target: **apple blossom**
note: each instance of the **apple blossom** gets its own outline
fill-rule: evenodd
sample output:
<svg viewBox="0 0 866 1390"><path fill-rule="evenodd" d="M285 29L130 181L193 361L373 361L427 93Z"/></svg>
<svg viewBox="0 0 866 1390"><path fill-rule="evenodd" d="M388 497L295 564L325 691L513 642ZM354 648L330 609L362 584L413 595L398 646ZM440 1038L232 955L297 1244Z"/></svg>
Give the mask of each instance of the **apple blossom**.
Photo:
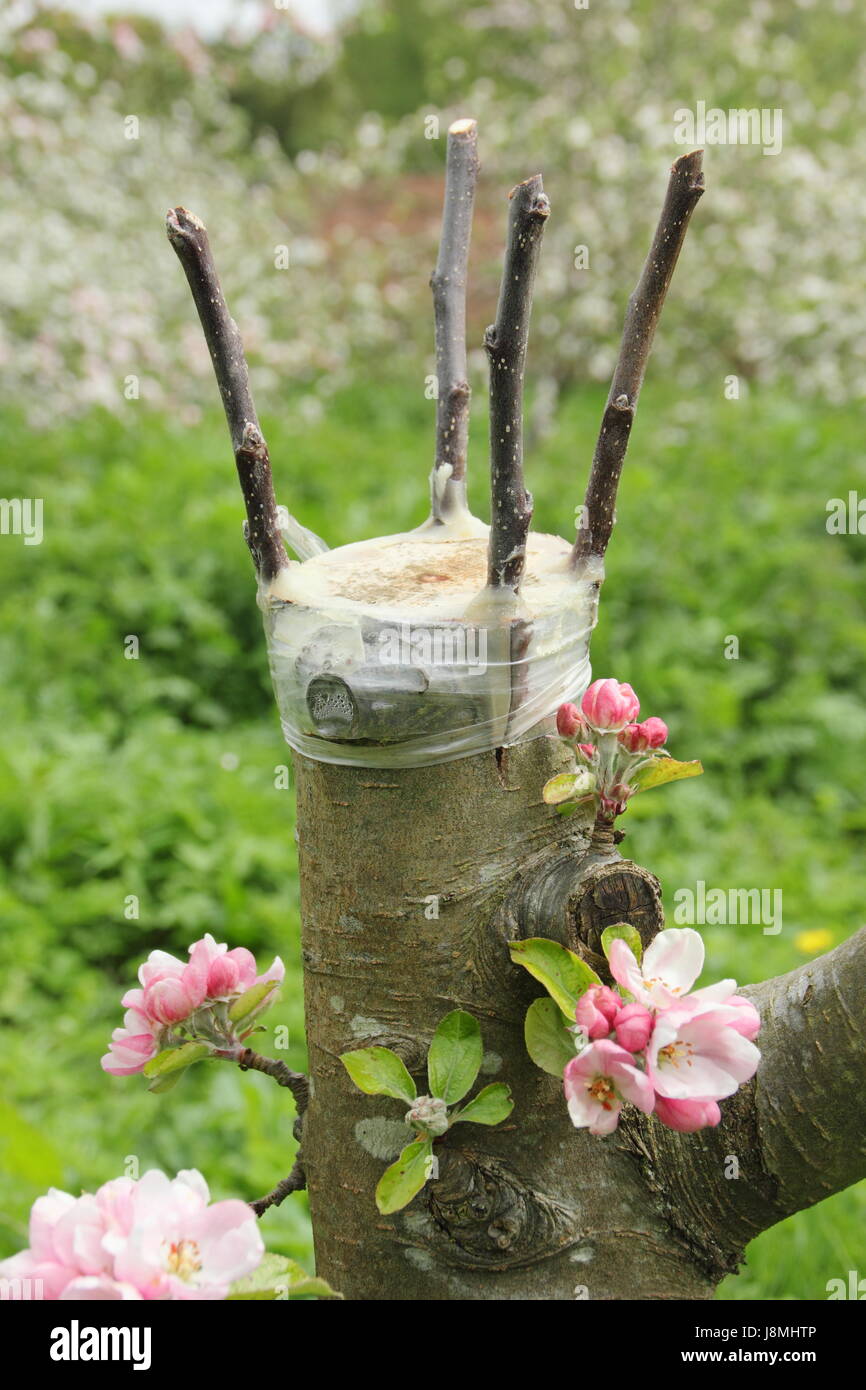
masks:
<svg viewBox="0 0 866 1390"><path fill-rule="evenodd" d="M668 729L664 721L656 717L651 717L641 723L629 723L619 732L618 740L630 753L637 753L661 747L665 744L668 736Z"/></svg>
<svg viewBox="0 0 866 1390"><path fill-rule="evenodd" d="M676 1100L656 1094L654 1115L667 1127L685 1133L691 1133L707 1127L715 1127L721 1121L721 1114L717 1101L705 1100Z"/></svg>
<svg viewBox="0 0 866 1390"><path fill-rule="evenodd" d="M173 1181L154 1169L137 1181L124 1177L104 1184L97 1192L79 1197L54 1189L35 1201L30 1216L30 1247L0 1264L0 1278L42 1280L42 1297L51 1300L224 1300L233 1282L251 1273L260 1263L264 1250L254 1212L245 1202L230 1200L211 1204L207 1184L196 1170L181 1171Z"/></svg>
<svg viewBox="0 0 866 1390"><path fill-rule="evenodd" d="M614 1029L617 1042L631 1053L642 1052L646 1047L654 1026L653 1016L642 1004L635 1002L621 1007L614 1018Z"/></svg>
<svg viewBox="0 0 866 1390"><path fill-rule="evenodd" d="M667 740L669 731L665 722L658 717L652 716L638 725L642 736L647 742L647 746L651 749L663 747Z"/></svg>
<svg viewBox="0 0 866 1390"><path fill-rule="evenodd" d="M575 1012L576 1021L588 1038L592 1040L608 1036L613 1028L614 1020L622 1004L621 997L609 987L600 985L592 985L578 1000Z"/></svg>
<svg viewBox="0 0 866 1390"><path fill-rule="evenodd" d="M585 726L579 709L574 703L565 703L559 707L556 719L557 732L564 738L572 738L584 732Z"/></svg>
<svg viewBox="0 0 866 1390"><path fill-rule="evenodd" d="M623 1103L628 1100L645 1113L651 1113L654 1105L653 1089L646 1074L635 1066L632 1054L608 1039L591 1042L585 1050L567 1063L563 1074L565 1094L571 1121L578 1128L588 1127L591 1133L601 1135L611 1133L617 1126Z"/></svg>
<svg viewBox="0 0 866 1390"><path fill-rule="evenodd" d="M243 946L230 950L208 934L188 948L190 959L186 964L165 951L153 951L139 969L140 988L127 991L121 1001L126 1009L122 1029L115 1029L109 1051L101 1060L102 1069L119 1076L142 1071L150 1059L166 1048L175 1047L191 1039L208 1043L215 1055L231 1056L251 1030L252 1022L272 1003L286 970L277 956L267 971L257 975L255 957ZM242 1032L236 1035L225 1008L254 986L272 985L244 1015Z"/></svg>
<svg viewBox="0 0 866 1390"><path fill-rule="evenodd" d="M615 818L624 813L632 796L647 789L700 774L703 768L697 760L683 762L672 758L664 747L668 737L668 725L655 715L637 723L639 699L630 685L608 678L595 681L583 696L580 710L571 702L561 705L557 717L557 729L595 776L594 789L588 797L575 785L570 793L563 796L558 784L545 799L562 814L593 799L596 809L595 827L597 831L608 830ZM596 742L575 742L595 734ZM546 788L561 779L553 778Z"/></svg>
<svg viewBox="0 0 866 1390"><path fill-rule="evenodd" d="M584 694L581 704L583 716L593 728L601 732L617 732L633 721L639 712L639 701L630 685L609 678L595 681Z"/></svg>
<svg viewBox="0 0 866 1390"><path fill-rule="evenodd" d="M613 940L609 956L610 969L616 981L649 1009L664 1009L681 1002L701 972L704 962L704 943L699 933L691 928L671 928L659 932L646 950L641 967L625 940ZM735 981L729 980L712 987L716 995L730 996L735 988Z"/></svg>
<svg viewBox="0 0 866 1390"><path fill-rule="evenodd" d="M695 1014L686 1008L666 1010L659 1014L646 1053L647 1074L657 1094L676 1100L719 1100L732 1094L755 1073L761 1056L757 1047L732 1026L739 1012L737 1008L718 1007Z"/></svg>
<svg viewBox="0 0 866 1390"><path fill-rule="evenodd" d="M142 1071L147 1062L158 1052L157 1041L151 1032L134 1035L125 1028L118 1028L113 1031L108 1051L101 1059L101 1066L105 1071L118 1076L130 1075Z"/></svg>
<svg viewBox="0 0 866 1390"><path fill-rule="evenodd" d="M754 1040L760 1030L761 1022L757 1009L746 998L733 994L724 1001L726 1007L733 1008L737 1011L736 1016L731 1020L729 1025L750 1041Z"/></svg>
<svg viewBox="0 0 866 1390"><path fill-rule="evenodd" d="M143 1003L146 1016L154 1022L165 1025L181 1022L192 1014L197 1006L193 995L184 988L183 978L165 977L149 982L144 991Z"/></svg>

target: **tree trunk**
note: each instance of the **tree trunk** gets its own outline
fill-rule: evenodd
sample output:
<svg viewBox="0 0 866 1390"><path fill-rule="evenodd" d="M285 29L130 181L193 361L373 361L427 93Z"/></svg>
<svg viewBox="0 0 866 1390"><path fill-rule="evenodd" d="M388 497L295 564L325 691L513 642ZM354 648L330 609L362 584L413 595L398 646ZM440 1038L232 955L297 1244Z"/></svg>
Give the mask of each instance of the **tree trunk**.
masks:
<svg viewBox="0 0 866 1390"><path fill-rule="evenodd" d="M658 884L646 870L621 858L611 841L590 844L590 826L557 816L540 799L544 781L570 765L571 753L558 739L539 740L430 768L377 771L318 763L296 756L306 1012L311 1086L302 1139L318 1271L351 1300L707 1299L740 1261L746 1242L778 1220L854 1182L865 1173L866 1090L860 1082L866 1037L861 1000L866 986L866 928L827 956L750 990L764 1020L758 1077L723 1104L722 1124L696 1135L678 1135L627 1107L617 1133L603 1140L571 1127L558 1081L531 1064L522 1039L525 1010L540 988L509 959L508 941L531 935L551 936L577 950L603 972L597 936L607 923L630 919L647 942L662 925ZM516 1099L512 1117L498 1128L458 1125L436 1144L439 1173L403 1212L382 1218L373 1200L382 1171L412 1135L403 1126L404 1104L362 1094L350 1082L338 1058L346 1050L376 1044L397 1050L424 1092L424 1059L436 1023L455 1007L479 1018L486 1050L481 1080L506 1080Z"/></svg>
<svg viewBox="0 0 866 1390"><path fill-rule="evenodd" d="M560 741L541 738L503 753L486 754L432 768L375 772L296 759L306 1010L312 1086L302 1140L319 1273L351 1299L535 1299L612 1298L711 1297L713 1285L644 1196L638 1160L620 1142L600 1142L571 1126L558 1082L531 1064L523 1043L523 1016L538 987L509 959L507 940L533 934L554 935L574 946L574 921L583 916L616 921L623 892L652 935L658 901L649 875L614 861L615 850L586 864L587 827L556 817L540 798L544 781L569 764L570 754ZM340 1052L375 1043L395 1049L425 1091L424 1057L438 1019L457 1006L479 1017L485 1045L484 1078L508 1081L516 1099L512 1119L495 1129L459 1125L436 1145L441 1174L402 1213L380 1217L372 1194L384 1167L407 1141L401 1102L358 1093L339 1062Z"/></svg>

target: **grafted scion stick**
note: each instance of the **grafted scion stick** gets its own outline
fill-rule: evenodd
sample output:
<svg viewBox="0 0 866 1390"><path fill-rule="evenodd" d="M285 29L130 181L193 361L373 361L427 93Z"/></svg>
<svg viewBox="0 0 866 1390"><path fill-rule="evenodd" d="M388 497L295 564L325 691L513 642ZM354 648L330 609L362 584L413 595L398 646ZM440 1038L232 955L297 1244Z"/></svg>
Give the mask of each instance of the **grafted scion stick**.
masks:
<svg viewBox="0 0 866 1390"><path fill-rule="evenodd" d="M246 511L245 536L258 576L269 583L289 562L282 539L273 487L268 448L258 420L249 383L248 369L240 333L229 312L214 263L205 226L195 215L178 206L166 215L167 236L185 272L208 345L227 420ZM328 547L289 516L287 529L299 554L314 554Z"/></svg>
<svg viewBox="0 0 866 1390"><path fill-rule="evenodd" d="M437 384L436 453L431 479L431 510L433 522L442 522L449 514L466 508L466 466L470 397L467 375L466 340L466 284L477 171L477 128L474 120L459 120L450 125L447 142L446 179L440 247L436 267L430 279L434 308Z"/></svg>
<svg viewBox="0 0 866 1390"><path fill-rule="evenodd" d="M636 288L629 299L619 353L595 449L581 523L570 560L579 575L591 557L603 558L613 529L616 495L646 367L661 312L692 213L703 192L702 150L681 156L672 166L667 192L651 247Z"/></svg>
<svg viewBox="0 0 866 1390"><path fill-rule="evenodd" d="M523 468L523 386L532 297L543 232L550 208L539 174L512 189L506 249L496 319L484 335L490 366L491 524L488 555L488 587L518 591L525 567L526 543L533 511L532 496L525 490Z"/></svg>

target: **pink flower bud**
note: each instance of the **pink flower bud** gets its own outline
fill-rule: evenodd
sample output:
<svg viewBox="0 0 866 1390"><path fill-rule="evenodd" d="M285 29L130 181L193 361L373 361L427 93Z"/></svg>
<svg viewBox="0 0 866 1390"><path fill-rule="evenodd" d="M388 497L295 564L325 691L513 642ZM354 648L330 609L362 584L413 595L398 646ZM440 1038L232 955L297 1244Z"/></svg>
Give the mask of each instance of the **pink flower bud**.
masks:
<svg viewBox="0 0 866 1390"><path fill-rule="evenodd" d="M557 731L562 738L572 738L584 732L584 723L579 709L574 703L564 703L558 709L556 719Z"/></svg>
<svg viewBox="0 0 866 1390"><path fill-rule="evenodd" d="M225 954L216 957L209 965L207 979L207 997L216 998L237 992L239 988L240 971L237 962Z"/></svg>
<svg viewBox="0 0 866 1390"><path fill-rule="evenodd" d="M146 1015L151 1019L161 1024L168 1025L179 1022L187 1018L194 1009L194 1003L178 978L164 978L153 981L145 987L143 1001Z"/></svg>
<svg viewBox="0 0 866 1390"><path fill-rule="evenodd" d="M668 727L660 718L652 716L637 726L646 740L646 746L652 749L664 746L668 737Z"/></svg>
<svg viewBox="0 0 866 1390"><path fill-rule="evenodd" d="M630 685L609 678L595 681L584 694L581 704L582 712L588 722L597 730L616 732L622 729L638 715L640 707L638 699Z"/></svg>
<svg viewBox="0 0 866 1390"><path fill-rule="evenodd" d="M760 1030L761 1024L760 1016L751 1002L741 996L732 995L724 1001L726 1007L735 1007L739 1013L737 1019L729 1024L734 1030L750 1041L754 1040Z"/></svg>
<svg viewBox="0 0 866 1390"><path fill-rule="evenodd" d="M633 1053L640 1052L646 1047L653 1030L654 1022L652 1014L642 1004L635 1002L626 1005L618 1011L614 1021L616 1040L624 1048Z"/></svg>
<svg viewBox="0 0 866 1390"><path fill-rule="evenodd" d="M596 746L594 744L586 743L581 743L576 746L586 759L591 760L595 754L596 750Z"/></svg>
<svg viewBox="0 0 866 1390"><path fill-rule="evenodd" d="M629 752L633 753L644 751L649 745L642 731L642 725L631 723L625 726L618 735L618 740Z"/></svg>
<svg viewBox="0 0 866 1390"><path fill-rule="evenodd" d="M607 1037L613 1026L614 1020L622 1005L622 997L608 986L592 985L578 1000L575 1013L576 1021L592 1040L602 1037Z"/></svg>
<svg viewBox="0 0 866 1390"><path fill-rule="evenodd" d="M720 1123L721 1113L718 1104L714 1101L687 1099L672 1099L656 1094L654 1112L661 1122L670 1128L683 1133L691 1133L706 1127L714 1127Z"/></svg>

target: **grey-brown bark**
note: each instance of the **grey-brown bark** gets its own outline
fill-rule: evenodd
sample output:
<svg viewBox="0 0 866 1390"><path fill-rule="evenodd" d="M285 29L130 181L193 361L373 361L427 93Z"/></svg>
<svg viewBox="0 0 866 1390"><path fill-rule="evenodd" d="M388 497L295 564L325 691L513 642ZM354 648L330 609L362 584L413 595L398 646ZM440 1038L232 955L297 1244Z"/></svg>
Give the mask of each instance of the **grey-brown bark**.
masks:
<svg viewBox="0 0 866 1390"><path fill-rule="evenodd" d="M272 480L268 448L257 417L241 335L229 311L217 273L204 224L183 207L170 210L166 219L167 234L186 275L212 360L226 416L246 511L245 536L257 573L266 582L270 582L289 561L283 544ZM294 547L303 559L328 548L322 541L288 515L288 528Z"/></svg>
<svg viewBox="0 0 866 1390"><path fill-rule="evenodd" d="M572 565L580 572L590 557L604 557L614 523L616 494L656 327L693 211L704 190L701 150L681 156L673 165L662 210L650 250L637 285L629 299L619 353L597 441L584 502L583 518L572 553Z"/></svg>
<svg viewBox="0 0 866 1390"><path fill-rule="evenodd" d="M470 392L467 374L466 333L466 285L478 164L476 123L472 119L455 122L448 131L445 191L441 238L437 265L430 280L434 305L437 387L436 451L431 482L431 508L434 521L441 521L466 506L466 462L468 443Z"/></svg>
<svg viewBox="0 0 866 1390"><path fill-rule="evenodd" d="M488 585L493 589L519 589L525 565L526 540L532 516L532 498L523 485L523 388L533 289L544 228L550 209L539 174L518 185L511 193L507 240L496 320L486 331L485 342L490 368L491 523L488 560Z"/></svg>
<svg viewBox="0 0 866 1390"><path fill-rule="evenodd" d="M598 965L598 931L628 911L647 940L661 923L657 884L646 871L619 859L613 844L590 847L588 826L557 818L541 801L540 788L568 759L563 744L541 738L498 758L492 753L433 768L374 773L296 760L307 1024L312 1086L302 1139L319 1272L350 1298L383 1300L516 1299L629 1298L707 1298L756 1231L866 1173L862 1138L865 1100L848 1094L866 1042L855 998L863 986L866 932L826 959L752 991L765 1017L764 1060L755 1083L724 1104L722 1126L694 1137L678 1135L631 1115L608 1141L572 1129L557 1080L538 1071L525 1053L522 1020L539 987L509 961L507 941L527 934L549 935L581 949ZM395 1048L423 1086L423 1058L437 1021L456 1006L479 1018L487 1051L485 1079L509 1082L517 1102L510 1121L494 1130L460 1126L437 1145L441 1173L404 1212L379 1216L372 1193L385 1165L405 1140L400 1102L364 1096L351 1086L339 1061L340 1052L375 1043ZM743 1177L726 1180L723 1159L738 1154Z"/></svg>

